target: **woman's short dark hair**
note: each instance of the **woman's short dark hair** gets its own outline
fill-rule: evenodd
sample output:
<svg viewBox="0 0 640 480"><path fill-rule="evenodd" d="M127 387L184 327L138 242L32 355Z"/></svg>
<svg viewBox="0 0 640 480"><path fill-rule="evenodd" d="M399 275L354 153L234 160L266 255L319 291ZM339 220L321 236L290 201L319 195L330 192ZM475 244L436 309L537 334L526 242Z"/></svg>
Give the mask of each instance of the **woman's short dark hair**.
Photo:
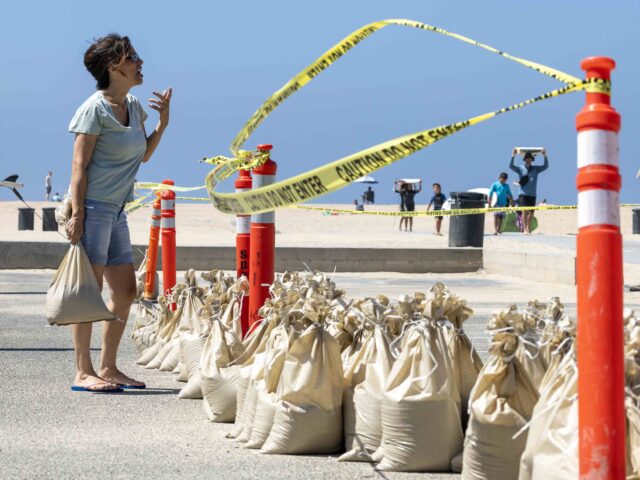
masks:
<svg viewBox="0 0 640 480"><path fill-rule="evenodd" d="M508 179L508 174L505 172L501 172L499 176L499 178Z"/></svg>
<svg viewBox="0 0 640 480"><path fill-rule="evenodd" d="M133 49L129 37L112 33L103 37L97 38L86 51L84 57L84 64L87 69L96 80L96 88L102 90L109 87L109 75L108 70L111 66L120 62L123 56L129 55Z"/></svg>

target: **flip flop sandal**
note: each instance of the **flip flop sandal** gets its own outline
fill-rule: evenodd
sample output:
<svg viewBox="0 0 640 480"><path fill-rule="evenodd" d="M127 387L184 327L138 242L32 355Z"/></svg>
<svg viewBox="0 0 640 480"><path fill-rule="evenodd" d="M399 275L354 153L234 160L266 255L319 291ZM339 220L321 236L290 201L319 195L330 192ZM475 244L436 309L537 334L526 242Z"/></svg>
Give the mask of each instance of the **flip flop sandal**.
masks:
<svg viewBox="0 0 640 480"><path fill-rule="evenodd" d="M103 394L110 393L120 393L123 391L120 387L113 389L109 389L105 390L101 389L94 389L90 388L99 385L103 385L96 382L96 384L88 385L87 387L77 386L74 385L70 387L72 391L82 392L99 393Z"/></svg>
<svg viewBox="0 0 640 480"><path fill-rule="evenodd" d="M117 384L117 386L121 389L131 389L131 390L135 389L139 390L146 389L146 385L140 385L142 386L135 385Z"/></svg>

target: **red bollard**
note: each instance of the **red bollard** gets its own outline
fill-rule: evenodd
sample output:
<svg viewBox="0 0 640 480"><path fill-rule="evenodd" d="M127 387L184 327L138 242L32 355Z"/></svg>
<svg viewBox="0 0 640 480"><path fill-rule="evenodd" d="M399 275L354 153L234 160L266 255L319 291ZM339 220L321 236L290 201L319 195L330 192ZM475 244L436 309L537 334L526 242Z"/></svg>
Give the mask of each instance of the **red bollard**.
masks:
<svg viewBox="0 0 640 480"><path fill-rule="evenodd" d="M265 299L269 297L269 288L274 281L275 259L275 211L251 215L250 238L250 262L249 266L250 276L249 323L252 328L260 319L258 313L259 309L263 306ZM253 169L253 185L254 189L274 183L277 167L275 162L270 159L263 164ZM272 149L272 145L258 145L259 152L268 152Z"/></svg>
<svg viewBox="0 0 640 480"><path fill-rule="evenodd" d="M160 193L161 203L161 221L162 243L162 260L163 282L164 294L168 293L176 284L176 240L175 217L175 192L171 190L165 190ZM168 185L174 185L173 180L165 180L161 183ZM174 302L170 309L175 310L176 306Z"/></svg>
<svg viewBox="0 0 640 480"><path fill-rule="evenodd" d="M147 300L155 300L154 294L156 287L155 282L157 261L161 222L161 203L159 193L156 193L156 198L153 203L152 208L153 208L152 212L148 250L147 251L147 260L145 280L144 298Z"/></svg>
<svg viewBox="0 0 640 480"><path fill-rule="evenodd" d="M236 258L237 278L244 276L249 279L249 271L250 233L251 215L238 215L236 218ZM235 186L236 192L241 192L251 190L252 186L252 179L249 170L239 170L239 176L235 182ZM249 329L249 296L248 294L243 298L241 312L241 324L243 337L246 335Z"/></svg>
<svg viewBox="0 0 640 480"><path fill-rule="evenodd" d="M620 232L619 194L621 182L618 165L618 133L620 129L620 116L610 105L610 94L586 92L586 104L576 117L578 162L577 186L578 190L577 282L577 306L578 320L577 343L578 373L580 478L594 478L610 480L625 479L625 444L623 300L622 238ZM581 66L588 78L609 79L616 62L607 57L591 57L582 61Z"/></svg>

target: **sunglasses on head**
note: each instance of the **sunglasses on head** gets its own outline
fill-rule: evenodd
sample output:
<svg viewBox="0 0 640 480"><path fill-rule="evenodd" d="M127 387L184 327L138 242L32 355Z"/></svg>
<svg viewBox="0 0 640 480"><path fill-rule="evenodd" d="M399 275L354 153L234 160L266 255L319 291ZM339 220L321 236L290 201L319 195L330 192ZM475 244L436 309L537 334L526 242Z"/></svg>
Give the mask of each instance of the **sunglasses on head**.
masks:
<svg viewBox="0 0 640 480"><path fill-rule="evenodd" d="M126 57L126 60L129 60L134 62L138 62L140 59L139 55L136 53L134 53Z"/></svg>

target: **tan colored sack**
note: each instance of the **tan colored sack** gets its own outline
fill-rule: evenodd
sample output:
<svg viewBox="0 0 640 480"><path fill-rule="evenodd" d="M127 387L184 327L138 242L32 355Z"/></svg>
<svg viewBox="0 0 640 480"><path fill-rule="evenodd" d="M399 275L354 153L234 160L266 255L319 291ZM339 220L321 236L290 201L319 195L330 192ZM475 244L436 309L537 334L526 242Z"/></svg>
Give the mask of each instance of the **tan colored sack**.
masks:
<svg viewBox="0 0 640 480"><path fill-rule="evenodd" d="M239 372L237 387L236 416L233 429L225 435L228 438L239 439L243 433L246 419L245 412L245 404L247 392L254 360L257 352L261 351L266 342L265 337L267 337L276 324L276 320L273 317L262 321L259 326L252 330L248 336L242 341L245 348L244 353L236 360L236 364L242 365ZM245 441L249 438L247 434Z"/></svg>
<svg viewBox="0 0 640 480"><path fill-rule="evenodd" d="M447 330L448 344L457 385L460 395L461 424L464 432L466 429L468 421L469 398L483 364L469 337L463 329L463 323L473 315L473 310L468 307L465 301L456 295L450 294L447 289L444 301L443 314L452 324L452 328Z"/></svg>
<svg viewBox="0 0 640 480"><path fill-rule="evenodd" d="M160 371L171 372L175 369L179 362L180 356L180 344L179 337L172 337L171 342L172 348L162 362L159 368Z"/></svg>
<svg viewBox="0 0 640 480"><path fill-rule="evenodd" d="M542 392L540 398L534 409L528 433L526 447L521 458L519 476L519 480L562 480L570 478L579 478L578 451L578 412L577 389L577 371L573 353L568 353L559 367L560 372Z"/></svg>
<svg viewBox="0 0 640 480"><path fill-rule="evenodd" d="M640 410L632 397L627 395L625 403L627 426L626 455L627 453L627 478L637 479L640 478Z"/></svg>
<svg viewBox="0 0 640 480"><path fill-rule="evenodd" d="M526 431L513 438L529 421L538 398L538 392L515 355L518 348L518 338L511 332L503 332L494 334L489 350L491 357L480 373L470 398L470 416L464 446L462 480L517 480L520 460L526 444Z"/></svg>
<svg viewBox="0 0 640 480"><path fill-rule="evenodd" d="M393 364L393 357L390 350L388 338L385 334L382 326L376 325L373 331L367 338L361 350L362 354L345 374L346 385L343 400L343 416L345 444L346 453L339 458L340 461L371 461L371 456L380 446L382 434L382 402L384 387Z"/></svg>
<svg viewBox="0 0 640 480"><path fill-rule="evenodd" d="M245 351L240 340L231 329L218 320L214 320L211 329L204 346L200 362L201 374L201 384L203 399L203 406L209 420L217 422L233 422L236 414L236 402L238 377L240 366L228 366Z"/></svg>
<svg viewBox="0 0 640 480"><path fill-rule="evenodd" d="M136 309L135 320L132 329L131 337L139 353L141 353L156 341L155 334L158 321L154 314L154 312L151 308L147 308L143 302L138 302Z"/></svg>
<svg viewBox="0 0 640 480"><path fill-rule="evenodd" d="M187 371L188 379L187 383L179 393L178 398L185 399L202 399L201 383L200 360L206 338L200 335L196 335L188 333L180 333L180 341L182 356Z"/></svg>
<svg viewBox="0 0 640 480"><path fill-rule="evenodd" d="M71 245L54 276L47 293L46 306L46 316L50 325L66 325L92 322L106 320L117 320L116 316L108 310L102 298L100 290L89 260L81 244Z"/></svg>
<svg viewBox="0 0 640 480"><path fill-rule="evenodd" d="M432 321L424 319L408 325L402 337L401 351L389 374L382 403L382 443L373 459L383 458L379 466L380 470L430 472L449 471L451 459L462 450L463 436L460 423L459 396L443 330Z"/></svg>
<svg viewBox="0 0 640 480"><path fill-rule="evenodd" d="M271 431L276 410L276 391L290 344L296 336L286 325L282 324L272 330L266 345L263 367L263 381L258 384L262 389L258 389L253 423L246 448L258 449L263 446Z"/></svg>
<svg viewBox="0 0 640 480"><path fill-rule="evenodd" d="M278 454L321 454L334 453L342 449L342 413L343 375L339 343L319 324L312 324L292 343L288 351L276 393L278 399L272 429L261 451L265 453Z"/></svg>

